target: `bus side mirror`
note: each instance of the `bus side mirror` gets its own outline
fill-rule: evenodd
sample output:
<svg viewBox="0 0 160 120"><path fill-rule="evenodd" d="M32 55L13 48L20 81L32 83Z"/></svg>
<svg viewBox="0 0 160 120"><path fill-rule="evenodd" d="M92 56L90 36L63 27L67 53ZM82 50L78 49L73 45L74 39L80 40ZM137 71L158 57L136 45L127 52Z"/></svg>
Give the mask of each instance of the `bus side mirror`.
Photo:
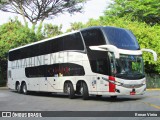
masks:
<svg viewBox="0 0 160 120"><path fill-rule="evenodd" d="M153 54L154 60L155 61L157 61L157 53L154 51L150 49L146 49L144 48L140 50L143 52L149 52Z"/></svg>
<svg viewBox="0 0 160 120"><path fill-rule="evenodd" d="M88 47L92 50L105 51L113 52L115 56L116 59L119 59L120 58L119 51L117 47L113 45L100 45L98 46L90 46Z"/></svg>

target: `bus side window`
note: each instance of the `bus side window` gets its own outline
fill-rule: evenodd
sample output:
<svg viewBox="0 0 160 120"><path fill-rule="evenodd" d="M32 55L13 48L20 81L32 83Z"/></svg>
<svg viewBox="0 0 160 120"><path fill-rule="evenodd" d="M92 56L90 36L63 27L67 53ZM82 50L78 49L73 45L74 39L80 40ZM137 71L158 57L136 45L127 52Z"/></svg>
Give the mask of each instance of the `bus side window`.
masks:
<svg viewBox="0 0 160 120"><path fill-rule="evenodd" d="M84 50L84 47L82 39L80 35L80 33L73 33L75 34L68 35L64 37L63 38L63 46L64 44L63 48L64 46L63 50Z"/></svg>
<svg viewBox="0 0 160 120"><path fill-rule="evenodd" d="M101 30L99 29L91 29L93 30L88 30L82 31L82 35L84 39L85 44L86 46L101 45L105 44L105 40Z"/></svg>

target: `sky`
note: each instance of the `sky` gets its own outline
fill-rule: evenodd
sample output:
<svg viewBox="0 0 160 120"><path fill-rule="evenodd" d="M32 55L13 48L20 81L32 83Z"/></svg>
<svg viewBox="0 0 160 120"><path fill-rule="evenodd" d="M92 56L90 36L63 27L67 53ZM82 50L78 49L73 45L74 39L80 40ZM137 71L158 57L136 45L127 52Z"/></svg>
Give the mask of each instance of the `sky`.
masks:
<svg viewBox="0 0 160 120"><path fill-rule="evenodd" d="M80 22L85 23L91 18L96 19L103 15L104 9L105 11L107 7L111 2L111 0L92 0L88 1L88 2L84 4L84 8L83 13L76 13L73 15L71 15L67 13L61 15L49 20L45 20L44 23L51 23L55 25L59 25L62 24L62 31L66 31L70 26L70 23L76 22ZM4 12L0 12L0 25L5 23L8 22L9 18L15 18L13 17L18 16L18 18L23 24L23 21L22 17L15 14L8 13ZM29 25L31 25L30 23Z"/></svg>

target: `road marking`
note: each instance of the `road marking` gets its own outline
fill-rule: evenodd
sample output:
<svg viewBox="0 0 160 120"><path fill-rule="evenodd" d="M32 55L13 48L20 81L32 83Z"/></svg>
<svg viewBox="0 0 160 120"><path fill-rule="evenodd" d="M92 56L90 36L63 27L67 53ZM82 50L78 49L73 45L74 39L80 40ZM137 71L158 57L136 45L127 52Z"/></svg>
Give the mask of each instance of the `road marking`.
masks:
<svg viewBox="0 0 160 120"><path fill-rule="evenodd" d="M150 103L141 101L143 103L150 106L160 110L160 106Z"/></svg>

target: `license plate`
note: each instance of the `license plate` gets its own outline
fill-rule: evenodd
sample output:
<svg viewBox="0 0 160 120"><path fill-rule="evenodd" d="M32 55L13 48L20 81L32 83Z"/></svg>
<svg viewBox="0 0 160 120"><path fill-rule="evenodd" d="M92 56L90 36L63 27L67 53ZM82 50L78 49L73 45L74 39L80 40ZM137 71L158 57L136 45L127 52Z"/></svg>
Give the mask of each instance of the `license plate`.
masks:
<svg viewBox="0 0 160 120"><path fill-rule="evenodd" d="M130 92L130 95L135 95L135 92Z"/></svg>

